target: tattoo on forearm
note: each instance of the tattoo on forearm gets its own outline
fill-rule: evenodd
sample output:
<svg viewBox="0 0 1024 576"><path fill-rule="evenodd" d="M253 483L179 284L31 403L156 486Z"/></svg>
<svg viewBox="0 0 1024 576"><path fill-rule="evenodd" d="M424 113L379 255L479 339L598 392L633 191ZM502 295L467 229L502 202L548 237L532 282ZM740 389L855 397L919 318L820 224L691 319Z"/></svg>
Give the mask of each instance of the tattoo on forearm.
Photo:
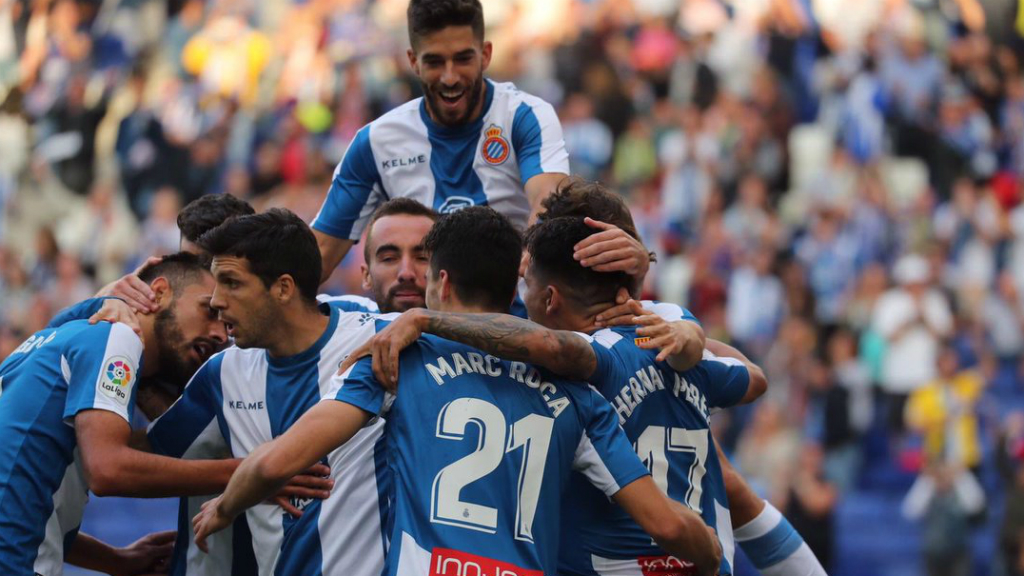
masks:
<svg viewBox="0 0 1024 576"><path fill-rule="evenodd" d="M550 330L530 321L504 314L441 313L428 310L427 332L475 347L503 359L528 362L540 365L558 374L572 378L588 378L596 368L596 357L587 342L571 332Z"/></svg>

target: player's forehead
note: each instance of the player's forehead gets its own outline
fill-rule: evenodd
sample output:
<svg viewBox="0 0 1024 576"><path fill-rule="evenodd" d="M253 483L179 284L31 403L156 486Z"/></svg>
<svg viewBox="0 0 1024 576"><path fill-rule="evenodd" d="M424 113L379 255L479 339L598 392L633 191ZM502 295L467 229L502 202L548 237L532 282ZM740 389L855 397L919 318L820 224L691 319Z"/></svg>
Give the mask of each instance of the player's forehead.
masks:
<svg viewBox="0 0 1024 576"><path fill-rule="evenodd" d="M423 240L433 225L433 220L427 216L406 214L396 214L381 217L374 223L370 232L370 243L371 252L375 253L380 247L391 246L406 249L422 245Z"/></svg>
<svg viewBox="0 0 1024 576"><path fill-rule="evenodd" d="M219 256L214 256L212 260L211 270L214 278L218 279L231 276L244 276L252 273L249 262L247 258L229 255L221 255Z"/></svg>
<svg viewBox="0 0 1024 576"><path fill-rule="evenodd" d="M179 295L179 299L201 301L210 299L215 288L215 283L213 275L204 273L200 275L197 281L189 283L182 289L182 293Z"/></svg>
<svg viewBox="0 0 1024 576"><path fill-rule="evenodd" d="M414 49L418 57L422 58L430 56L450 57L464 51L473 50L478 50L482 48L482 40L475 37L472 27L468 26L449 26L436 31L419 36Z"/></svg>

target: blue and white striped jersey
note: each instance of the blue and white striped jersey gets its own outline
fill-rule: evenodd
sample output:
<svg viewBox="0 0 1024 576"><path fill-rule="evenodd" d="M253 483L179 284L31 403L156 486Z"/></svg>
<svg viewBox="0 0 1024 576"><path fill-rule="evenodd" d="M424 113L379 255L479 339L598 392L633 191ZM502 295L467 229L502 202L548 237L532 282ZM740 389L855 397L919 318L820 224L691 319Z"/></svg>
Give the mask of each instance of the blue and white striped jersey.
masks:
<svg viewBox="0 0 1024 576"><path fill-rule="evenodd" d="M331 314L327 331L313 346L298 355L286 358L272 358L265 350L230 348L214 356L201 368L186 387L183 396L149 428L149 440L156 453L187 458L197 445L219 436L233 457L245 457L259 445L280 435L321 398L343 359L373 333L375 315L355 312L346 314L334 306L321 307ZM262 503L248 510L245 515L260 575L317 576L324 574L379 574L383 566L386 544L382 530L387 514L388 475L383 462L382 422L362 430L356 438L327 457L335 487L329 499L294 502L304 513L300 519L293 518L276 505ZM239 543L237 535L229 535L210 545L225 548ZM192 562L203 555L197 551L189 538L189 574L193 574Z"/></svg>
<svg viewBox="0 0 1024 576"><path fill-rule="evenodd" d="M672 498L700 514L707 525L716 529L723 548L722 575L732 574L733 536L723 478L708 421L710 410L736 405L745 394L749 383L749 374L743 362L730 358L719 358L706 351L703 360L690 370L679 372L663 362L656 362L657 350L639 349L636 327L618 327L598 331L588 338L597 357L597 368L590 381L616 412L618 421L660 488ZM589 486L582 478L575 477L567 494L562 532L576 534L574 545L561 547L559 572L566 575L611 576L690 574L692 569L684 560L669 556L620 508Z"/></svg>
<svg viewBox="0 0 1024 576"><path fill-rule="evenodd" d="M401 353L398 396L384 393L373 376L370 358L362 360L335 381L335 388L323 400L347 402L372 414L385 414L386 455L393 477L391 544L385 573L391 576L442 574L497 574L531 576L556 573L561 503L572 470L580 470L600 494L610 495L648 473L631 448L607 402L587 385L553 378L528 364L502 360L461 344L426 335Z"/></svg>
<svg viewBox="0 0 1024 576"><path fill-rule="evenodd" d="M77 535L88 493L78 458L74 419L81 411L95 409L110 411L130 422L143 348L142 342L129 327L123 324L89 324L83 320L39 331L23 343L0 365L0 573L53 576L62 574L64 554Z"/></svg>
<svg viewBox="0 0 1024 576"><path fill-rule="evenodd" d="M512 220L519 227L524 229L531 209L523 186L531 177L544 173L569 173L569 164L560 124L552 106L543 100L520 91L512 83L495 83L487 80L482 115L477 121L455 128L438 125L430 119L422 98L415 99L385 114L359 131L337 167L325 201L312 224L313 229L334 237L358 241L371 215L384 200L397 197L410 197L443 213L474 205L488 205Z"/></svg>

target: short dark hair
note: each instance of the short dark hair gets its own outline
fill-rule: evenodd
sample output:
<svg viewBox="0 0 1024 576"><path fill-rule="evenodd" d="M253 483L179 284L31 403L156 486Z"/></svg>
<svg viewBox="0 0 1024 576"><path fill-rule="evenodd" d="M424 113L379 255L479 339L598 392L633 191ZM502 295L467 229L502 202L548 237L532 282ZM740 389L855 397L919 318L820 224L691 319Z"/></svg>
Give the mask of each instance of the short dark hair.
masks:
<svg viewBox="0 0 1024 576"><path fill-rule="evenodd" d="M315 302L320 281L322 266L321 256L316 239L306 222L287 209L273 208L263 213L233 217L199 237L198 245L213 256L230 255L248 260L250 270L269 288L280 276L287 274L292 276L303 299L310 303Z"/></svg>
<svg viewBox="0 0 1024 576"><path fill-rule="evenodd" d="M484 26L483 9L479 0L411 0L407 10L407 20L410 43L414 50L418 47L418 39L451 26L470 26L476 39L482 41L484 37Z"/></svg>
<svg viewBox="0 0 1024 576"><path fill-rule="evenodd" d="M614 303L618 292L621 288L632 289L635 280L624 272L598 272L581 264L573 258L575 244L600 231L587 225L582 216L564 216L540 221L529 229L526 236L526 246L530 256L532 269L542 282L558 284L560 290L577 303L588 306L604 303Z"/></svg>
<svg viewBox="0 0 1024 576"><path fill-rule="evenodd" d="M639 241L639 236L629 208L621 196L611 191L599 182L589 181L578 178L567 178L560 183L556 191L542 201L543 211L538 214L538 221L563 217L585 217L615 225Z"/></svg>
<svg viewBox="0 0 1024 576"><path fill-rule="evenodd" d="M202 257L188 252L179 252L161 257L159 262L145 266L136 274L140 279L148 284L159 277L167 278L176 299L186 287L202 280L204 276L209 274L209 258Z"/></svg>
<svg viewBox="0 0 1024 576"><path fill-rule="evenodd" d="M413 199L405 197L397 197L389 200L381 204L374 213L367 227L367 236L364 245L364 259L369 263L371 255L369 254L372 229L375 223L382 218L389 216L399 215L420 216L428 218L435 223L440 215L434 210Z"/></svg>
<svg viewBox="0 0 1024 576"><path fill-rule="evenodd" d="M514 298L518 277L518 270L522 254L522 236L505 216L486 206L472 206L440 217L428 233L424 241L425 248L430 254L430 270L436 276L442 270L447 271L456 294L461 301L498 310L507 310Z"/></svg>
<svg viewBox="0 0 1024 576"><path fill-rule="evenodd" d="M183 237L193 243L197 243L200 237L208 231L218 226L231 217L255 214L255 210L248 203L229 194L209 194L200 197L186 205L179 213L177 217L177 225Z"/></svg>

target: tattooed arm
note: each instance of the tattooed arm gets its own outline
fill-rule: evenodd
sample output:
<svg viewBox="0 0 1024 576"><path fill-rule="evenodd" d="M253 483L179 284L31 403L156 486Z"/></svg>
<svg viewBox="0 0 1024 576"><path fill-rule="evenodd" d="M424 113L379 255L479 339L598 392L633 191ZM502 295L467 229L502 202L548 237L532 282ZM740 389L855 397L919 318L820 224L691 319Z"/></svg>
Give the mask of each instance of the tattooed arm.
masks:
<svg viewBox="0 0 1024 576"><path fill-rule="evenodd" d="M341 367L341 371L360 357L372 354L374 372L380 382L392 390L397 385L399 357L401 350L410 345L424 332L472 346L490 354L508 360L530 362L569 379L587 380L594 372L598 361L588 342L578 334L568 331L551 330L533 322L505 314L449 313L415 308L404 313L351 355Z"/></svg>

